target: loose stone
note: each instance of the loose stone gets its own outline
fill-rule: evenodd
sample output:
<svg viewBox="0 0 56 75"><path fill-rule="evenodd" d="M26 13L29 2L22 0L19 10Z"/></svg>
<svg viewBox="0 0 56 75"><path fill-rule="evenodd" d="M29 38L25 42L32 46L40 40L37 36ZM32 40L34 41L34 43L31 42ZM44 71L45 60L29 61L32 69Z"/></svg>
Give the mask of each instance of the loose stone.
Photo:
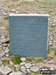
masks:
<svg viewBox="0 0 56 75"><path fill-rule="evenodd" d="M20 69L24 74L27 74L26 67L25 66L21 66Z"/></svg>
<svg viewBox="0 0 56 75"><path fill-rule="evenodd" d="M31 63L27 63L26 65L25 63L26 68L29 68L33 65Z"/></svg>
<svg viewBox="0 0 56 75"><path fill-rule="evenodd" d="M33 66L29 69L33 72L37 72L39 69L39 67L37 66Z"/></svg>

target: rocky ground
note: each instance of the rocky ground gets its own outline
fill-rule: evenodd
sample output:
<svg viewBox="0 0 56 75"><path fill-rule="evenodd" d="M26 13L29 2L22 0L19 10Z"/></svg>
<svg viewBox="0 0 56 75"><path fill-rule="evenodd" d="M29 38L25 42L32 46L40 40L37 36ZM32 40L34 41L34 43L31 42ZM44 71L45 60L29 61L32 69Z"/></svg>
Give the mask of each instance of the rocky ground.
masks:
<svg viewBox="0 0 56 75"><path fill-rule="evenodd" d="M6 74L13 75L43 75L41 74L40 73L40 69L56 69L56 51L53 49L56 49L56 1L54 0L0 0L0 75L2 74L3 75L8 75ZM44 58L40 57L42 58L31 57L33 58L25 57L19 57L19 58L14 56L10 54L9 47L9 25L8 18L9 14L12 14L10 13L23 14L21 13L28 14L32 13L35 14L33 13L38 14L48 14L50 15L49 18L48 22L49 20L48 29L48 50L47 54L48 58L44 60ZM13 59L18 58L20 60L18 61ZM7 69L9 70L6 70Z"/></svg>

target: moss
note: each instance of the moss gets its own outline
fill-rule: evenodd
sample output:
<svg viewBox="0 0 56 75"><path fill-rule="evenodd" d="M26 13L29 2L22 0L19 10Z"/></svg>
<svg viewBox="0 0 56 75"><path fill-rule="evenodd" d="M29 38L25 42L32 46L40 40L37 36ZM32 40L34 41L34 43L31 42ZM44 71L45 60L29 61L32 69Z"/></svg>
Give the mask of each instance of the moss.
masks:
<svg viewBox="0 0 56 75"><path fill-rule="evenodd" d="M12 56L10 60L15 64L20 64L21 61L20 56L14 56L13 58Z"/></svg>
<svg viewBox="0 0 56 75"><path fill-rule="evenodd" d="M2 64L7 65L9 65L9 60L4 60L3 59Z"/></svg>

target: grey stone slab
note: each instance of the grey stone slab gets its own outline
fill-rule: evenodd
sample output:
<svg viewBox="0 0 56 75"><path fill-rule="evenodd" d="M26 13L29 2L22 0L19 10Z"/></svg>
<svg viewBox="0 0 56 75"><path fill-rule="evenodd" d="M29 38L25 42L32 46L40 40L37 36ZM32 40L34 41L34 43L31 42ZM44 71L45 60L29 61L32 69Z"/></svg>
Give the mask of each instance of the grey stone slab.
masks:
<svg viewBox="0 0 56 75"><path fill-rule="evenodd" d="M46 15L10 15L9 18L9 25L10 39L10 52L15 55L26 56L31 56L29 57L34 56L42 57L46 58L47 56L47 39L48 35L47 37L48 33L48 16Z"/></svg>

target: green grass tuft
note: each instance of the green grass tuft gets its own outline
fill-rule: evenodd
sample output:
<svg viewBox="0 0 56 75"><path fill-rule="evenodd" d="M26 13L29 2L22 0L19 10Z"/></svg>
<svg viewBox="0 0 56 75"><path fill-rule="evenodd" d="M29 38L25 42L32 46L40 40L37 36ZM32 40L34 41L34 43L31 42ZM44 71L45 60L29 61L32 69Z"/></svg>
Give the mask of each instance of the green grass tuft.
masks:
<svg viewBox="0 0 56 75"><path fill-rule="evenodd" d="M54 29L52 26L49 26L48 29L51 33Z"/></svg>
<svg viewBox="0 0 56 75"><path fill-rule="evenodd" d="M5 15L4 20L8 20L8 16L6 16Z"/></svg>
<svg viewBox="0 0 56 75"><path fill-rule="evenodd" d="M3 59L2 64L7 65L9 65L9 60L4 60Z"/></svg>
<svg viewBox="0 0 56 75"><path fill-rule="evenodd" d="M14 56L13 58L12 56L10 60L15 64L20 64L21 61L20 56Z"/></svg>

